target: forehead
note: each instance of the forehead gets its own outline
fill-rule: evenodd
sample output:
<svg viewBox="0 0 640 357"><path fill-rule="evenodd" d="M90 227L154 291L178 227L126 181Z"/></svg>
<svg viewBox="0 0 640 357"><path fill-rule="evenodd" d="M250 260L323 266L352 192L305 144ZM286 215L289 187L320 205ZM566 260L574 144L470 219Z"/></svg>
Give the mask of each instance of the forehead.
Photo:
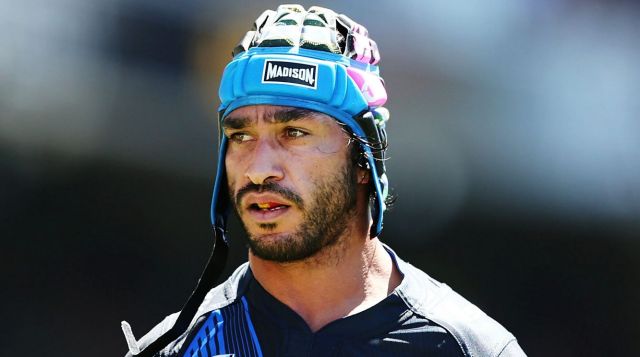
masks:
<svg viewBox="0 0 640 357"><path fill-rule="evenodd" d="M256 125L261 122L269 124L273 124L286 123L296 121L304 121L305 123L321 125L338 126L336 120L325 114L307 109L284 106L262 105L253 105L238 108L227 115L222 122L222 127L230 129L239 129Z"/></svg>

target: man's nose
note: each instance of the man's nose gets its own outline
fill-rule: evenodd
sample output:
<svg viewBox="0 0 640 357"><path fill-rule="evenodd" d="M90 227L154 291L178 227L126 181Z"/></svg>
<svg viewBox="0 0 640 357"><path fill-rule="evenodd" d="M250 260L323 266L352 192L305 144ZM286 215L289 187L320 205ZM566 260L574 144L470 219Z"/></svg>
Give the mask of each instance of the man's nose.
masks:
<svg viewBox="0 0 640 357"><path fill-rule="evenodd" d="M283 154L276 143L270 140L258 140L255 146L246 171L246 175L253 184L261 185L269 181L280 181L284 176L284 172L282 168Z"/></svg>

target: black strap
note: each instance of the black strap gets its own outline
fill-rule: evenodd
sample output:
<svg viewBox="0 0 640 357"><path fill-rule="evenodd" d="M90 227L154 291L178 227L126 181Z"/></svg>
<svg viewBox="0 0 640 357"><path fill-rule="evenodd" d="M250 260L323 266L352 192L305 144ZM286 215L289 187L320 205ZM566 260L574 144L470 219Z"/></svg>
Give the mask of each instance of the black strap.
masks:
<svg viewBox="0 0 640 357"><path fill-rule="evenodd" d="M213 250L205 268L199 280L198 284L185 304L173 326L166 332L136 355L138 357L152 357L185 332L209 290L213 287L223 271L226 264L228 253L228 247L224 239L224 232L222 229L215 227L214 232L215 237Z"/></svg>

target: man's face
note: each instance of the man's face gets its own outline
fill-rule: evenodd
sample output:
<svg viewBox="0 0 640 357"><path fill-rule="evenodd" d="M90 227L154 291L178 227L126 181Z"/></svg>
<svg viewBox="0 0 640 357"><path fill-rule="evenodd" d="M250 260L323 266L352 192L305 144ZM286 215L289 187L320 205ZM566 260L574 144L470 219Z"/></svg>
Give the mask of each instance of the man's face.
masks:
<svg viewBox="0 0 640 357"><path fill-rule="evenodd" d="M356 205L356 170L349 158L351 148L349 137L334 119L324 114L288 107L259 105L239 108L228 115L223 122L224 133L229 139L225 162L230 196L249 236L249 245L253 254L263 259L280 262L296 261L312 256L323 248L336 242L345 231L354 214Z"/></svg>

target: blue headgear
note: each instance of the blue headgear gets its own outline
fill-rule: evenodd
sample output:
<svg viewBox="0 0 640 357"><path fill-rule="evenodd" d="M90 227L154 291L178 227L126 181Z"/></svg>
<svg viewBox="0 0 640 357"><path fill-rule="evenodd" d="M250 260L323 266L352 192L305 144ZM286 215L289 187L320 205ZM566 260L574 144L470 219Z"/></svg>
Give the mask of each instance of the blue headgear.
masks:
<svg viewBox="0 0 640 357"><path fill-rule="evenodd" d="M327 9L312 6L307 12L299 5L281 5L276 12L267 10L256 21L253 30L249 32L234 51L234 57L224 70L219 91L220 100L219 115L220 123L232 111L243 106L263 104L297 107L325 113L348 127L359 142L372 178L372 188L376 195L371 208L374 221L370 234L371 238L381 234L388 186L384 168L384 151L386 144L385 123L389 116L388 111L381 106L387 99L385 88L377 66L379 55L375 42L369 39L365 28L357 24L344 15L338 15ZM216 230L225 231L229 206L224 159L226 154L227 139L220 131L220 144L218 164L211 207L211 220Z"/></svg>

